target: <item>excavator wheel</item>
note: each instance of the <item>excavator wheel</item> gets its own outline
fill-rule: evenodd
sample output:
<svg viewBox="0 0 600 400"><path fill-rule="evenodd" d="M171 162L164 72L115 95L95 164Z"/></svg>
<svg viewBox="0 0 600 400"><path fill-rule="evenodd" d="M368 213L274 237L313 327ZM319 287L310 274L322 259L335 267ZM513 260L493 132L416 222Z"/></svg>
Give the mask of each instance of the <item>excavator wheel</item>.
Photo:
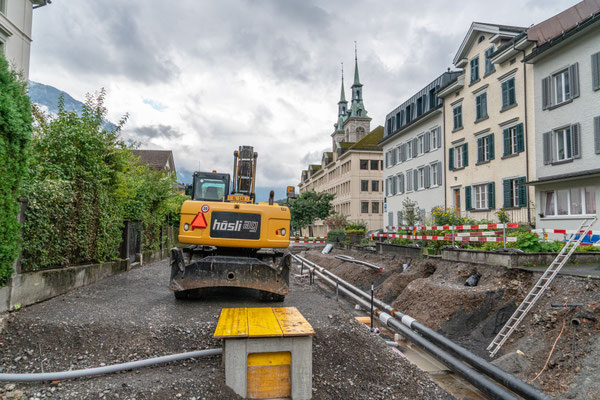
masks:
<svg viewBox="0 0 600 400"><path fill-rule="evenodd" d="M197 299L202 297L202 289L188 289L190 290L174 291L174 295L177 300L182 300Z"/></svg>
<svg viewBox="0 0 600 400"><path fill-rule="evenodd" d="M282 302L285 300L285 296L261 290L260 292L259 290L259 300L262 302Z"/></svg>

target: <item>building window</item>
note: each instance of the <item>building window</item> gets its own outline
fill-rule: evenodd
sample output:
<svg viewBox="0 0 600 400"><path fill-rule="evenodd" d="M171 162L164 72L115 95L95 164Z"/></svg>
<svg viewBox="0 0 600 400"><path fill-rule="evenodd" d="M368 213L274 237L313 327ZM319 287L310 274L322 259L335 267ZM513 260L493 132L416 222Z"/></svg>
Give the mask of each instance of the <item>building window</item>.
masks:
<svg viewBox="0 0 600 400"><path fill-rule="evenodd" d="M473 191L474 209L488 209L488 184L483 184L481 185L477 185L473 186Z"/></svg>
<svg viewBox="0 0 600 400"><path fill-rule="evenodd" d="M568 160L572 159L572 145L571 128L566 128L564 129L558 130L555 132L556 142L556 161L561 161Z"/></svg>
<svg viewBox="0 0 600 400"><path fill-rule="evenodd" d="M512 106L516 104L515 83L515 78L513 77L501 83L502 95L502 110Z"/></svg>
<svg viewBox="0 0 600 400"><path fill-rule="evenodd" d="M369 211L369 202L367 201L362 201L361 204L361 213L367 214Z"/></svg>
<svg viewBox="0 0 600 400"><path fill-rule="evenodd" d="M371 182L371 190L374 192L379 192L379 182L378 180L374 180L372 181Z"/></svg>
<svg viewBox="0 0 600 400"><path fill-rule="evenodd" d="M487 93L484 92L476 97L476 122L485 118L488 117L487 110Z"/></svg>
<svg viewBox="0 0 600 400"><path fill-rule="evenodd" d="M373 170L378 170L379 168L379 160L370 160L370 169Z"/></svg>
<svg viewBox="0 0 600 400"><path fill-rule="evenodd" d="M523 124L519 124L517 125L503 130L503 142L504 146L503 155L504 157L523 152L525 147L524 143Z"/></svg>
<svg viewBox="0 0 600 400"><path fill-rule="evenodd" d="M477 162L480 163L486 162L494 159L494 136L495 135L491 134L477 139Z"/></svg>
<svg viewBox="0 0 600 400"><path fill-rule="evenodd" d="M466 143L449 149L449 169L454 170L462 168L468 166L468 144Z"/></svg>
<svg viewBox="0 0 600 400"><path fill-rule="evenodd" d="M424 135L421 135L417 137L417 155L421 155L424 154Z"/></svg>
<svg viewBox="0 0 600 400"><path fill-rule="evenodd" d="M360 160L360 170L368 170L369 162L369 160Z"/></svg>
<svg viewBox="0 0 600 400"><path fill-rule="evenodd" d="M438 173L439 175L438 167L439 169L438 164L440 163L433 163L435 164L431 164L430 168L431 174L431 181L430 181L432 186L437 186L438 184Z"/></svg>
<svg viewBox="0 0 600 400"><path fill-rule="evenodd" d="M503 206L506 208L525 207L527 204L527 195L526 186L524 185L526 180L524 176L519 178L507 179L503 180Z"/></svg>
<svg viewBox="0 0 600 400"><path fill-rule="evenodd" d="M463 127L462 116L462 104L459 104L453 108L453 112L454 128L452 129L456 130L460 129Z"/></svg>
<svg viewBox="0 0 600 400"><path fill-rule="evenodd" d="M581 187L568 189L543 192L542 196L545 201L545 216L587 215L592 215L596 214L596 210L595 187Z"/></svg>
<svg viewBox="0 0 600 400"><path fill-rule="evenodd" d="M416 172L413 170L408 170L406 173L406 191L409 192L413 191L413 185L414 183L413 178L413 174Z"/></svg>
<svg viewBox="0 0 600 400"><path fill-rule="evenodd" d="M424 189L425 185L425 167L419 167L417 171L417 190Z"/></svg>
<svg viewBox="0 0 600 400"><path fill-rule="evenodd" d="M432 130L430 134L431 142L431 146L430 146L432 151L440 147L441 147L441 131L439 128L435 128L437 129Z"/></svg>
<svg viewBox="0 0 600 400"><path fill-rule="evenodd" d="M416 107L417 117L418 117L423 114L423 98L421 97L417 99Z"/></svg>
<svg viewBox="0 0 600 400"><path fill-rule="evenodd" d="M379 214L379 208L380 203L377 201L373 201L371 205L372 207L372 213L375 214Z"/></svg>
<svg viewBox="0 0 600 400"><path fill-rule="evenodd" d="M470 83L474 83L480 79L479 74L479 56L474 57L476 58L471 59L470 64Z"/></svg>
<svg viewBox="0 0 600 400"><path fill-rule="evenodd" d="M407 160L409 160L413 158L413 149L412 142L409 142L405 144L405 146L407 154Z"/></svg>
<svg viewBox="0 0 600 400"><path fill-rule="evenodd" d="M487 75L495 71L495 68L493 63L492 63L490 58L492 53L494 52L494 47L492 46L485 51L485 75Z"/></svg>
<svg viewBox="0 0 600 400"><path fill-rule="evenodd" d="M369 181L367 180L361 180L361 191L365 192L368 191L368 186Z"/></svg>
<svg viewBox="0 0 600 400"><path fill-rule="evenodd" d="M559 104L566 101L570 98L569 72L569 70L567 69L555 75L554 76L555 92L556 96L554 100L555 100L555 104Z"/></svg>

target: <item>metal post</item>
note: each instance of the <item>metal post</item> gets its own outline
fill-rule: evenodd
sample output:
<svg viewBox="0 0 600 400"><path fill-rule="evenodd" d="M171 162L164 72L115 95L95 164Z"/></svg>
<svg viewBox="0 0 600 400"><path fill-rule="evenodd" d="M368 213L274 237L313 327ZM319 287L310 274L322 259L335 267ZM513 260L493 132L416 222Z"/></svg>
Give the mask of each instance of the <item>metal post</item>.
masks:
<svg viewBox="0 0 600 400"><path fill-rule="evenodd" d="M374 300L374 282L372 282L371 285L371 299L370 304L371 310L370 315L371 321L371 332L375 331L374 330L374 308L373 304Z"/></svg>
<svg viewBox="0 0 600 400"><path fill-rule="evenodd" d="M452 248L456 247L455 246L455 237L454 230L455 226L450 226L451 233L452 239Z"/></svg>
<svg viewBox="0 0 600 400"><path fill-rule="evenodd" d="M302 260L301 263L301 275L303 275L304 262Z"/></svg>
<svg viewBox="0 0 600 400"><path fill-rule="evenodd" d="M506 248L506 223L503 223L503 247Z"/></svg>
<svg viewBox="0 0 600 400"><path fill-rule="evenodd" d="M339 301L339 278L336 278L336 301Z"/></svg>

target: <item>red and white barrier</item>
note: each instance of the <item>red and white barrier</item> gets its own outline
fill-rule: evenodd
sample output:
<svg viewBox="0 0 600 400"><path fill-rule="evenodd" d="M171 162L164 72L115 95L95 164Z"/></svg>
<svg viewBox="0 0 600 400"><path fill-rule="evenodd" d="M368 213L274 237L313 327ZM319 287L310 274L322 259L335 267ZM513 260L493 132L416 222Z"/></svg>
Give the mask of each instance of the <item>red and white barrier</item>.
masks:
<svg viewBox="0 0 600 400"><path fill-rule="evenodd" d="M387 226L386 230L408 231L412 231L417 230L424 231L433 230L431 231L440 230L463 230L480 229L478 230L487 229L513 229L519 227L519 223L509 223L505 224L485 224L469 225L447 226L425 226L403 227Z"/></svg>
<svg viewBox="0 0 600 400"><path fill-rule="evenodd" d="M327 236L321 236L323 237L317 236L318 237L300 236L290 236L290 240L299 240L303 239L308 240L314 240L327 239Z"/></svg>
<svg viewBox="0 0 600 400"><path fill-rule="evenodd" d="M308 243L312 244L317 243L325 243L325 241L323 240L290 240L290 243Z"/></svg>
<svg viewBox="0 0 600 400"><path fill-rule="evenodd" d="M575 234L596 235L600 235L600 231L592 230L586 232L582 231L573 230L557 229L548 229L545 228L541 229L533 229L532 232L539 233L545 233L566 234Z"/></svg>
<svg viewBox="0 0 600 400"><path fill-rule="evenodd" d="M452 235L436 236L423 236L413 235L391 234L373 234L372 237L393 238L398 238L418 240L422 240L453 241ZM493 237L483 236L459 236L455 235L454 240L468 242L468 241L475 242L504 242L504 238L492 236ZM506 237L506 242L516 242L518 238L514 237Z"/></svg>

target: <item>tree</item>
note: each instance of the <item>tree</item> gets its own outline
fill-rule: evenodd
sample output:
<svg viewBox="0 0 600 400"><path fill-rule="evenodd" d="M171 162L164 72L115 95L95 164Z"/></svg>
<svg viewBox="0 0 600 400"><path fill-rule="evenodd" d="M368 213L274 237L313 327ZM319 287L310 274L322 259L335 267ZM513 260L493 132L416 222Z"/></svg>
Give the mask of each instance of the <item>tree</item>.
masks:
<svg viewBox="0 0 600 400"><path fill-rule="evenodd" d="M318 193L314 191L305 192L291 202L291 224L294 229L301 229L313 224L316 219L325 219L330 215L332 208L331 202L334 198L334 194L323 193Z"/></svg>
<svg viewBox="0 0 600 400"><path fill-rule="evenodd" d="M402 203L403 207L402 214L403 218L410 227L414 226L419 219L420 213L420 209L417 205L417 203L409 198L405 198Z"/></svg>
<svg viewBox="0 0 600 400"><path fill-rule="evenodd" d="M26 176L28 151L30 145L32 130L32 120L31 105L27 95L25 83L21 81L16 73L10 70L7 62L2 54L0 54L0 185L0 287L4 286L13 273L12 265L19 252L20 232L20 226L18 222L19 207L18 202L24 177Z"/></svg>

